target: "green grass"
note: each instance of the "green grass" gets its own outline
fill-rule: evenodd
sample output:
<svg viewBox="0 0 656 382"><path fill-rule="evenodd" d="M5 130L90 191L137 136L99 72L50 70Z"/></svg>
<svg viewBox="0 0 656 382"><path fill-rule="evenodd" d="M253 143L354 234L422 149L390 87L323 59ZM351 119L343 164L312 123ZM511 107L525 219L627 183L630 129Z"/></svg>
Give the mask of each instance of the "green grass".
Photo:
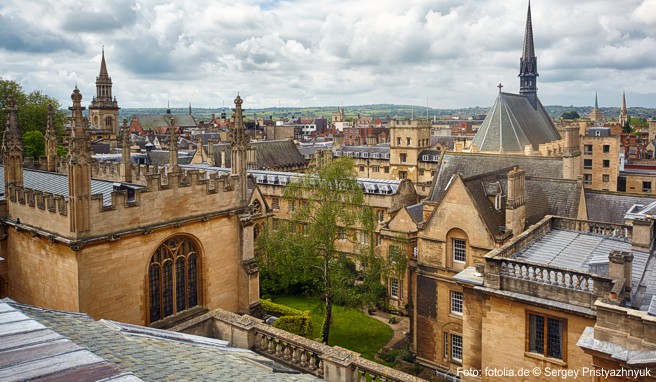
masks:
<svg viewBox="0 0 656 382"><path fill-rule="evenodd" d="M333 305L333 322L331 326L329 338L329 345L336 345L360 353L365 359L374 360L374 355L392 338L393 332L389 326L371 317L356 309ZM300 310L307 310L311 312L314 327L312 339L320 339L323 320L323 301L317 298L292 296L282 296L273 298L274 302Z"/></svg>

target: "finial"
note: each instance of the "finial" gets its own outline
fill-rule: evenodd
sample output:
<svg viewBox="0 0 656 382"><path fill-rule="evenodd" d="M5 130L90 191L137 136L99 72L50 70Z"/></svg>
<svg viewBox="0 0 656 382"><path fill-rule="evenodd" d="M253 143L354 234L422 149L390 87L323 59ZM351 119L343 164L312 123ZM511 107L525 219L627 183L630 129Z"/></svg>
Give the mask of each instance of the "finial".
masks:
<svg viewBox="0 0 656 382"><path fill-rule="evenodd" d="M497 86L499 89L499 93L503 92L502 91L503 86L500 82Z"/></svg>

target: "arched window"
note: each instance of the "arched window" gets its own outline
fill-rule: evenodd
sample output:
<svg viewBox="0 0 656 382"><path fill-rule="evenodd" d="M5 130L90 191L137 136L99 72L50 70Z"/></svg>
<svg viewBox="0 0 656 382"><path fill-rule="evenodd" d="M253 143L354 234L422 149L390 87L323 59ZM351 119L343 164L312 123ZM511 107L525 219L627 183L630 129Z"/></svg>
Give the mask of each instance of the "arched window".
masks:
<svg viewBox="0 0 656 382"><path fill-rule="evenodd" d="M155 252L151 259L148 272L149 317L149 322L155 322L173 314L190 308L199 304L199 271L200 261L198 252L194 243L191 238L184 236L175 236L166 240Z"/></svg>
<svg viewBox="0 0 656 382"><path fill-rule="evenodd" d="M105 123L106 127L113 127L113 118L108 116L108 117L105 118Z"/></svg>

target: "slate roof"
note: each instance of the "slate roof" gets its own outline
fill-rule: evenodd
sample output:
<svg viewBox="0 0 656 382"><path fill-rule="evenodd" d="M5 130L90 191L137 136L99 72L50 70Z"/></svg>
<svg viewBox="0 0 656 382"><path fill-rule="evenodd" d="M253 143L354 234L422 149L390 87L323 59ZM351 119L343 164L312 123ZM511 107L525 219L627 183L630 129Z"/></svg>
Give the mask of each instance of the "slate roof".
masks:
<svg viewBox="0 0 656 382"><path fill-rule="evenodd" d="M546 235L535 241L514 256L515 258L524 259L542 264L568 268L580 271L601 274L608 274L608 254L613 250L632 252L634 256L632 263L633 294L642 286L646 291L641 309L646 310L653 295L656 294L656 288L651 278L656 278L651 271L647 274L647 279L643 280L643 276L648 268L649 253L632 247L631 243L625 240L586 232L562 230L551 230ZM655 266L652 261L651 267Z"/></svg>
<svg viewBox="0 0 656 382"><path fill-rule="evenodd" d="M40 191L47 192L57 195L61 195L68 198L68 177L64 174L28 169L23 170L24 181L23 183L25 187ZM114 185L119 185L123 183L96 179L91 179L91 195L99 194L103 194L103 205L111 205L111 192L114 191ZM4 200L5 193L4 182L0 182L0 194ZM4 166L0 164L0 178L4 178ZM131 187L138 188L144 188L142 186L130 184Z"/></svg>
<svg viewBox="0 0 656 382"><path fill-rule="evenodd" d="M169 163L169 159L170 159L168 150L153 150L146 154L149 160L149 164L158 166L162 166ZM185 164L190 164L194 157L196 150L188 150L186 151L178 150L178 164L181 165Z"/></svg>
<svg viewBox="0 0 656 382"><path fill-rule="evenodd" d="M527 176L537 176L549 178L562 178L563 169L562 158L554 157L529 156L521 155L505 155L478 153L445 152L440 167L433 181L430 197L431 201L438 201L443 197L447 185L455 173L460 173L465 179L476 175L494 172L501 169L509 169L514 166L518 166L526 172Z"/></svg>
<svg viewBox="0 0 656 382"><path fill-rule="evenodd" d="M154 130L160 127L166 127L170 126L170 120L172 117L175 121L175 126L186 128L194 127L198 126L193 116L186 114L136 114L135 116L137 117L142 129L146 131Z"/></svg>
<svg viewBox="0 0 656 382"><path fill-rule="evenodd" d="M441 152L440 150L432 149L423 149L418 155L418 160L421 162L438 162L440 157ZM428 158L424 160L424 156L428 156Z"/></svg>
<svg viewBox="0 0 656 382"><path fill-rule="evenodd" d="M423 221L423 206L420 202L419 204L417 204L406 207L406 209L409 215L415 223L419 223Z"/></svg>
<svg viewBox="0 0 656 382"><path fill-rule="evenodd" d="M481 152L524 152L525 145L531 145L537 150L540 144L561 139L551 119L539 100L537 98L537 106L535 110L526 96L500 92L494 104L487 114L472 142L472 146L476 146L477 150Z"/></svg>
<svg viewBox="0 0 656 382"><path fill-rule="evenodd" d="M582 190L581 184L574 180L555 179L532 177L525 177L526 227L538 222L547 215L553 215L573 218L577 218L579 202ZM494 235L501 234L499 227L505 225L505 213L507 189L507 173L512 169L508 168L492 173L483 174L468 178L463 181L489 231ZM500 190L502 194L500 209L488 198L497 194Z"/></svg>
<svg viewBox="0 0 656 382"><path fill-rule="evenodd" d="M632 206L637 204L646 206L653 202L656 202L656 197L632 195L621 193L615 193L591 190L585 189L586 203L588 214L588 219L593 221L606 222L620 224L624 224L624 216L630 210Z"/></svg>
<svg viewBox="0 0 656 382"><path fill-rule="evenodd" d="M434 146L438 144L438 143L447 149L447 150L453 151L455 146L455 142L458 138L459 137L452 136L431 136L431 146Z"/></svg>
<svg viewBox="0 0 656 382"><path fill-rule="evenodd" d="M263 141L251 142L250 145L255 148L256 152L257 168L271 170L305 166L306 161L296 145L292 140L272 140L268 141ZM225 161L225 167L231 167L231 145L227 143L215 145L214 155L215 159L215 163L220 163L221 155L221 150L226 150Z"/></svg>
<svg viewBox="0 0 656 382"><path fill-rule="evenodd" d="M32 319L25 322L48 334L61 338L72 346L80 348L79 352L106 369L125 376L121 381L306 381L319 381L316 377L296 372L248 350L230 347L226 341L102 320L96 321L84 314L55 311L10 302L0 303L1 308L8 309ZM38 360L26 360L21 363L8 365L12 369L27 369L29 364L37 364ZM50 368L60 367L54 358L49 362L43 362ZM24 334L39 341L38 332L30 331ZM85 380L74 375L64 380ZM6 314L0 313L0 329L4 326L1 322ZM6 347L7 341L0 341L0 347ZM5 357L0 356L0 363L7 362ZM28 352L36 353L36 349L24 349ZM58 375L51 375L52 381ZM30 372L39 373L39 369ZM4 370L0 367L0 373Z"/></svg>

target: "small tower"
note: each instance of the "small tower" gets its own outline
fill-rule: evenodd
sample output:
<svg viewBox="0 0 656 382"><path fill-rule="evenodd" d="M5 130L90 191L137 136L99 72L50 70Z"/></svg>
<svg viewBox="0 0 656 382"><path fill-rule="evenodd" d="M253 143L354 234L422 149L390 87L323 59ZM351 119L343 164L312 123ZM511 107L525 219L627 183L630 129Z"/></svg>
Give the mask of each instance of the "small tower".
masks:
<svg viewBox="0 0 656 382"><path fill-rule="evenodd" d="M97 94L92 100L89 110L89 117L92 124L98 128L106 130L111 130L113 134L118 134L118 128L119 108L115 97L112 96L112 81L107 70L103 47L101 65L99 74L96 80L96 86Z"/></svg>
<svg viewBox="0 0 656 382"><path fill-rule="evenodd" d="M131 170L130 144L128 127L127 118L124 118L123 123L121 130L122 138L121 163L120 168L121 174L121 178L123 182L132 183Z"/></svg>
<svg viewBox="0 0 656 382"><path fill-rule="evenodd" d="M54 124L54 114L52 104L48 104L48 111L46 131L45 137L46 155L46 170L51 172L55 172L56 170L58 158L57 153L57 139L56 132Z"/></svg>
<svg viewBox="0 0 656 382"><path fill-rule="evenodd" d="M8 193L8 186L12 185L18 187L23 187L23 170L22 166L23 160L23 147L19 131L17 110L15 100L12 95L7 99L6 106L6 127L3 136L3 145L5 192Z"/></svg>
<svg viewBox="0 0 656 382"><path fill-rule="evenodd" d="M178 163L178 138L175 127L175 119L170 117L169 137L170 135L169 148L169 172L179 172L180 170Z"/></svg>
<svg viewBox="0 0 656 382"><path fill-rule="evenodd" d="M522 57L520 59L520 71L519 75L520 79L520 94L527 96L534 109L537 109L537 78L539 75L537 72L537 57L535 56L533 36L531 16L530 1L529 1Z"/></svg>
<svg viewBox="0 0 656 382"><path fill-rule="evenodd" d="M247 201L246 195L247 193L247 155L249 144L243 121L243 112L242 107L243 101L238 94L234 102L235 104L233 120L234 118L234 124L231 148L231 166L232 176L238 176L238 190L239 200L241 205L246 205Z"/></svg>
<svg viewBox="0 0 656 382"><path fill-rule="evenodd" d="M525 194L525 171L516 166L508 173L507 192L506 215L506 228L512 230L513 235L517 236L524 230L526 217Z"/></svg>
<svg viewBox="0 0 656 382"><path fill-rule="evenodd" d="M588 117L593 121L601 122L604 120L604 116L603 112L599 109L598 104L598 97L596 92L595 94L595 105L593 109L589 114Z"/></svg>
<svg viewBox="0 0 656 382"><path fill-rule="evenodd" d="M619 121L622 126L626 125L628 121L629 122L630 118L628 114L626 104L625 93L623 90L622 97L622 103L619 117Z"/></svg>
<svg viewBox="0 0 656 382"><path fill-rule="evenodd" d="M71 232L78 234L90 231L91 167L92 160L91 153L91 148L87 133L87 127L88 121L84 118L82 113L85 108L81 106L82 96L76 86L71 96L74 105L68 109L72 111L71 126L71 135L69 143L69 151L67 157L68 174L70 225Z"/></svg>

